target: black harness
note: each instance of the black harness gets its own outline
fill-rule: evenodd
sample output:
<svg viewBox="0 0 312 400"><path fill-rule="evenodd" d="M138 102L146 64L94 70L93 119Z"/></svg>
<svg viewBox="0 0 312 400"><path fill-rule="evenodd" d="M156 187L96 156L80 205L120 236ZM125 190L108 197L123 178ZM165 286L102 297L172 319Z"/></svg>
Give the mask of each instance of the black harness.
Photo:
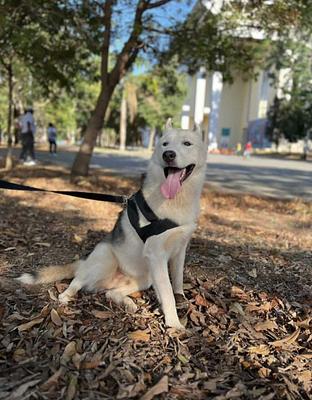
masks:
<svg viewBox="0 0 312 400"><path fill-rule="evenodd" d="M136 231L141 240L145 243L148 238L155 235L158 235L166 231L166 230L174 228L178 226L175 222L167 218L163 219L159 219L151 209L147 203L143 195L142 190L140 190L127 200L127 213L131 224ZM138 208L148 222L151 222L147 225L140 228L139 221L139 215Z"/></svg>

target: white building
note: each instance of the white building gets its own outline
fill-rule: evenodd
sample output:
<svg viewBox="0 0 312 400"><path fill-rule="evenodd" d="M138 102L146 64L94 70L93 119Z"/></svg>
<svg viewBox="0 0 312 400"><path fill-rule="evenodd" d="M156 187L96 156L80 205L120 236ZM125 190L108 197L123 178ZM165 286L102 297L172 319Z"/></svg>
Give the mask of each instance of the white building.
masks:
<svg viewBox="0 0 312 400"><path fill-rule="evenodd" d="M209 135L209 149L224 148L235 148L238 142L243 144L250 139L255 147L263 147L269 144L264 136L266 113L278 91L270 85L268 71L259 71L258 78L245 80L243 76L237 73L232 84L223 83L221 72L206 72L205 68L201 68L196 75L189 77L188 94L182 109L181 128L186 129L190 128L195 124L202 124L203 128ZM259 41L264 38L263 32L257 30L245 29L243 26L232 34L238 37L249 37ZM209 12L218 13L221 8L223 0L212 1L204 0L202 2ZM284 87L288 71L281 71L279 87Z"/></svg>

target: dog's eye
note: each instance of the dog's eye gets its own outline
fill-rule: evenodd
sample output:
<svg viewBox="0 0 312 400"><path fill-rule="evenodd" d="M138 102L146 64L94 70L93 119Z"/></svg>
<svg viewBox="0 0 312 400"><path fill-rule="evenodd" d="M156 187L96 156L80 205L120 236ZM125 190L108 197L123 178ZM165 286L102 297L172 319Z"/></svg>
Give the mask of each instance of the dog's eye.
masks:
<svg viewBox="0 0 312 400"><path fill-rule="evenodd" d="M184 141L183 144L183 145L187 146L191 146L193 144L188 141Z"/></svg>
<svg viewBox="0 0 312 400"><path fill-rule="evenodd" d="M170 143L166 142L165 142L161 145L165 147Z"/></svg>

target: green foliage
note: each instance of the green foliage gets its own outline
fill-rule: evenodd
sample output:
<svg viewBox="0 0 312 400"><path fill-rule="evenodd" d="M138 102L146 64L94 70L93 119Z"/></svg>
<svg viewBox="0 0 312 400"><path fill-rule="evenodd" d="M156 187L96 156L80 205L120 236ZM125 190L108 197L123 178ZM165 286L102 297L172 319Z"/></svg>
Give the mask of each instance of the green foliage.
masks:
<svg viewBox="0 0 312 400"><path fill-rule="evenodd" d="M140 76L139 99L138 114L141 121L141 125L144 125L161 130L167 118L171 116L176 123L180 120L181 109L186 93L186 74L178 71L177 64L175 60L163 67L156 67L148 73Z"/></svg>
<svg viewBox="0 0 312 400"><path fill-rule="evenodd" d="M296 32L296 37L277 42L274 46L269 61L275 68L272 74L274 84L278 85L278 76L281 69L285 67L288 72L288 81L283 88L283 92L280 98L276 98L268 113L268 121L267 136L277 144L280 138L284 137L291 142L294 142L305 137L312 128L312 64L311 53L312 33L306 30Z"/></svg>
<svg viewBox="0 0 312 400"><path fill-rule="evenodd" d="M189 73L194 74L204 65L208 71L221 71L224 81L232 82L234 74L239 71L246 77L255 75L256 71L256 66L263 64L270 44L270 40L263 40L261 41L246 37L243 35L237 36L236 32L240 30L244 20L242 14L234 8L230 10L224 9L222 12L215 14L208 12L204 6L198 4L197 8L193 12L186 22L182 23L173 34L169 50L163 54L161 61L165 65L172 56L177 56L180 63L186 66Z"/></svg>
<svg viewBox="0 0 312 400"><path fill-rule="evenodd" d="M208 71L221 71L225 81L231 82L237 71L247 78L257 74L257 69L272 65L272 61L277 64L281 62L274 54L279 47L286 48L290 37L296 37L298 32L307 31L311 32L312 26L312 3L304 0L291 0L287 1L277 0L271 2L265 1L249 1L240 0L223 2L223 6L219 11L214 13L207 9L199 2L193 12L185 22L180 24L172 34L172 38L169 50L163 54L162 60L165 64L173 55L177 55L179 62L187 67L189 73L194 74L200 67L205 66ZM264 36L265 40L252 39L251 33L256 37Z"/></svg>
<svg viewBox="0 0 312 400"><path fill-rule="evenodd" d="M74 80L73 78L70 92L53 84L50 92L44 88L24 65L17 61L15 64L14 83L14 107L17 112L22 113L25 107L31 105L35 111L35 116L38 127L38 135L46 131L46 128L49 122L54 123L58 130L58 138L66 138L68 134L76 133L76 138L78 138L80 129L86 125L95 102L99 91L99 84L96 79L96 76L91 77L91 72L87 75L78 75ZM0 125L4 131L7 125L7 106L8 100L7 95L6 78L3 74L0 86ZM95 75L95 66L98 65L98 60L93 60L93 71Z"/></svg>

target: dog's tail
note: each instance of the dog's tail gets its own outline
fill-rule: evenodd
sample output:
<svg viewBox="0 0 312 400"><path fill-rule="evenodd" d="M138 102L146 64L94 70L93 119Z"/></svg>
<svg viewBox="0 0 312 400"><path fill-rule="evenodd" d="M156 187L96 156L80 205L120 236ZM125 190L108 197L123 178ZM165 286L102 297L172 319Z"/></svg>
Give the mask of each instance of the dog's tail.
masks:
<svg viewBox="0 0 312 400"><path fill-rule="evenodd" d="M22 283L31 285L38 284L49 283L59 281L65 279L70 279L74 277L76 269L78 265L78 261L72 263L61 266L53 266L45 267L37 271L30 273L25 273L15 279Z"/></svg>

